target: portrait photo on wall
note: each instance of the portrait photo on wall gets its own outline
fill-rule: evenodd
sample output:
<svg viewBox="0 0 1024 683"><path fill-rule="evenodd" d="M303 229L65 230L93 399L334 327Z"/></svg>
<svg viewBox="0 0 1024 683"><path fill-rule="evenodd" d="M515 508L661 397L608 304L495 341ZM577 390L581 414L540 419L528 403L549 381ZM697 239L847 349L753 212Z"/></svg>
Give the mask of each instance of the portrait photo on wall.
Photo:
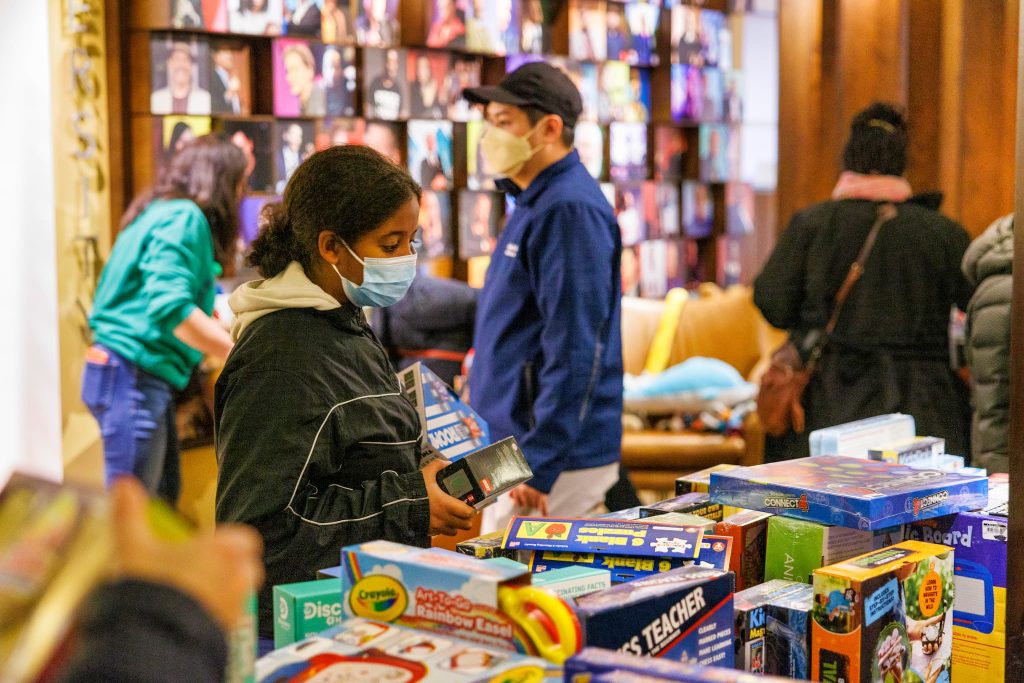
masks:
<svg viewBox="0 0 1024 683"><path fill-rule="evenodd" d="M365 120L357 118L334 118L323 122L316 134L315 145L317 152L334 146L355 145L363 145L366 126Z"/></svg>
<svg viewBox="0 0 1024 683"><path fill-rule="evenodd" d="M495 177L488 173L483 158L479 142L488 125L482 120L477 120L466 123L467 185L471 190L490 191L495 190Z"/></svg>
<svg viewBox="0 0 1024 683"><path fill-rule="evenodd" d="M174 114L209 115L212 110L210 88L210 68L209 45L205 39L194 36L186 36L174 34L153 33L150 42L151 64L151 85L150 112L154 114Z"/></svg>
<svg viewBox="0 0 1024 683"><path fill-rule="evenodd" d="M612 180L618 182L648 179L648 170L647 155L648 151L647 126L641 123L635 123L613 122L609 127L609 145L610 167L609 173Z"/></svg>
<svg viewBox="0 0 1024 683"><path fill-rule="evenodd" d="M575 147L582 163L592 177L597 180L601 180L605 174L605 137L604 128L597 123L580 121L576 126L574 132Z"/></svg>
<svg viewBox="0 0 1024 683"><path fill-rule="evenodd" d="M633 67L630 71L627 93L627 100L623 117L623 121L636 122L646 122L650 120L651 104L650 72L646 69Z"/></svg>
<svg viewBox="0 0 1024 683"><path fill-rule="evenodd" d="M210 44L210 85L211 109L214 114L238 115L245 116L251 114L252 92L250 47L243 42L226 40L212 40Z"/></svg>
<svg viewBox="0 0 1024 683"><path fill-rule="evenodd" d="M263 35L280 35L282 30L283 4L282 0L227 0L229 9L229 27L232 33Z"/></svg>
<svg viewBox="0 0 1024 683"><path fill-rule="evenodd" d="M700 127L699 136L700 177L703 181L711 183L725 182L732 179L730 159L730 129L728 125L720 124L705 124Z"/></svg>
<svg viewBox="0 0 1024 683"><path fill-rule="evenodd" d="M440 192L424 189L421 196L419 217L420 243L418 249L421 259L436 259L454 256L454 252L451 228L451 196L449 192Z"/></svg>
<svg viewBox="0 0 1024 683"><path fill-rule="evenodd" d="M501 193L461 190L459 194L459 257L464 260L476 257L490 255L493 251L502 221L503 199Z"/></svg>
<svg viewBox="0 0 1024 683"><path fill-rule="evenodd" d="M298 36L319 38L321 34L323 0L283 0L283 20L282 25L284 34L290 36Z"/></svg>
<svg viewBox="0 0 1024 683"><path fill-rule="evenodd" d="M706 184L693 181L685 181L682 186L683 228L684 235L689 238L698 239L708 238L712 233L714 222L714 199L710 187Z"/></svg>
<svg viewBox="0 0 1024 683"><path fill-rule="evenodd" d="M166 165L175 154L179 152L189 143L202 136L212 132L212 121L210 117L198 116L175 116L154 117L154 149L162 150L157 161L158 168Z"/></svg>
<svg viewBox="0 0 1024 683"><path fill-rule="evenodd" d="M578 121L597 122L602 121L601 112L602 98L600 88L600 77L601 65L590 63L583 63L578 65L579 69L579 81L577 85L581 97L583 108Z"/></svg>
<svg viewBox="0 0 1024 683"><path fill-rule="evenodd" d="M223 33L229 31L229 15L228 8L229 0L202 0L202 15L206 30L212 33Z"/></svg>
<svg viewBox="0 0 1024 683"><path fill-rule="evenodd" d="M542 0L520 0L520 51L525 53L540 54L551 52L551 39L550 22L546 21Z"/></svg>
<svg viewBox="0 0 1024 683"><path fill-rule="evenodd" d="M711 10L702 10L700 14L701 24L701 37L703 65L711 67L721 66L724 46L731 50L731 40L727 41L729 45L723 46L722 38L727 31L725 16L722 12Z"/></svg>
<svg viewBox="0 0 1024 683"><path fill-rule="evenodd" d="M670 103L672 118L677 121L692 122L698 122L702 119L703 111L703 97L704 81L701 67L683 65L672 65L670 79Z"/></svg>
<svg viewBox="0 0 1024 683"><path fill-rule="evenodd" d="M466 0L429 0L431 4L431 17L426 42L427 47L462 49L466 48Z"/></svg>
<svg viewBox="0 0 1024 683"><path fill-rule="evenodd" d="M398 18L399 0L355 0L358 4L357 31L358 45L365 47L389 47L398 45L401 39L400 26Z"/></svg>
<svg viewBox="0 0 1024 683"><path fill-rule="evenodd" d="M279 194L283 193L288 181L299 165L315 152L315 125L312 121L283 119L276 122L275 179L275 191Z"/></svg>
<svg viewBox="0 0 1024 683"><path fill-rule="evenodd" d="M607 2L606 21L606 52L608 60L628 61L632 43L628 21L626 17L626 7L622 2Z"/></svg>
<svg viewBox="0 0 1024 683"><path fill-rule="evenodd" d="M249 177L249 189L254 192L266 193L274 191L275 178L274 163L275 144L274 125L271 121L247 121L225 120L221 125L224 136L254 159L254 168Z"/></svg>
<svg viewBox="0 0 1024 683"><path fill-rule="evenodd" d="M600 118L601 122L625 121L630 102L630 67L624 62L612 61L600 66Z"/></svg>
<svg viewBox="0 0 1024 683"><path fill-rule="evenodd" d="M320 7L321 19L320 36L322 41L327 44L346 45L356 44L355 18L353 12L353 0L323 0Z"/></svg>
<svg viewBox="0 0 1024 683"><path fill-rule="evenodd" d="M171 7L172 11L171 20L171 24L174 28L183 29L207 29L202 6L202 0L171 0Z"/></svg>
<svg viewBox="0 0 1024 683"><path fill-rule="evenodd" d="M657 185L654 181L646 181L642 183L641 191L643 220L647 227L646 240L656 240L660 239L664 236L658 204Z"/></svg>
<svg viewBox="0 0 1024 683"><path fill-rule="evenodd" d="M365 96L364 105L366 117L371 119L396 120L408 118L409 108L406 77L407 61L406 50L398 49L367 49L363 51Z"/></svg>
<svg viewBox="0 0 1024 683"><path fill-rule="evenodd" d="M627 185L616 184L614 209L621 233L623 246L633 246L647 238L647 226L644 219L643 208L642 185L638 183L625 184Z"/></svg>
<svg viewBox="0 0 1024 683"><path fill-rule="evenodd" d="M628 28L629 40L628 47L624 55L616 58L637 66L657 66L661 63L657 51L656 40L661 14L661 7L659 0L635 0L625 4L625 18ZM609 55L613 54L610 49L611 41L609 36Z"/></svg>
<svg viewBox="0 0 1024 683"><path fill-rule="evenodd" d="M624 247L621 253L620 270L621 274L622 294L625 296L639 296L640 290L640 259L638 247L634 246Z"/></svg>
<svg viewBox="0 0 1024 683"><path fill-rule="evenodd" d="M737 182L731 182L726 185L725 193L726 205L726 216L725 225L727 234L734 236L741 236L753 234L754 230L753 218L755 211L755 199L753 186L747 183Z"/></svg>
<svg viewBox="0 0 1024 683"><path fill-rule="evenodd" d="M402 152L404 145L400 143L404 138L405 133L403 124L376 121L367 121L362 142L367 146L377 151L394 163L402 164Z"/></svg>
<svg viewBox="0 0 1024 683"><path fill-rule="evenodd" d="M267 204L278 202L282 199L278 196L264 195L250 195L243 198L240 204L239 211L240 237L247 247L252 244L259 231L259 221L262 210Z"/></svg>
<svg viewBox="0 0 1024 683"><path fill-rule="evenodd" d="M499 56L519 53L518 44L519 40L517 19L518 5L514 0L468 0L465 15L466 39L466 49L471 52Z"/></svg>
<svg viewBox="0 0 1024 683"><path fill-rule="evenodd" d="M673 239L667 239L665 243L666 290L675 288L684 287L686 283L686 265L684 245L681 240Z"/></svg>
<svg viewBox="0 0 1024 683"><path fill-rule="evenodd" d="M451 67L451 59L449 53L424 50L409 50L407 57L407 75L409 99L409 117L419 119L446 119L448 104L448 85L446 81Z"/></svg>
<svg viewBox="0 0 1024 683"><path fill-rule="evenodd" d="M743 116L743 81L742 74L737 71L730 71L726 73L725 82L725 110L726 120L731 123L741 123Z"/></svg>
<svg viewBox="0 0 1024 683"><path fill-rule="evenodd" d="M717 68L710 67L703 70L704 90L702 120L710 122L717 122L725 119L725 85L722 71Z"/></svg>
<svg viewBox="0 0 1024 683"><path fill-rule="evenodd" d="M663 237L678 237L681 233L681 193L679 185L672 183L656 183L655 195L658 219Z"/></svg>
<svg viewBox="0 0 1024 683"><path fill-rule="evenodd" d="M411 175L422 187L437 191L450 189L454 183L452 147L453 124L449 121L432 121L416 120L408 122L408 166Z"/></svg>
<svg viewBox="0 0 1024 683"><path fill-rule="evenodd" d="M607 57L606 0L568 0L569 44L569 56L573 59L580 61L605 61Z"/></svg>
<svg viewBox="0 0 1024 683"><path fill-rule="evenodd" d="M293 117L298 116L321 117L326 115L326 95L321 71L324 49L322 44L303 40L282 38L273 41L272 51L273 60L274 112L277 116Z"/></svg>
<svg viewBox="0 0 1024 683"><path fill-rule="evenodd" d="M686 154L688 147L685 130L672 126L657 126L654 130L654 176L657 181L679 181L684 177L686 170Z"/></svg>
<svg viewBox="0 0 1024 683"><path fill-rule="evenodd" d="M466 88L478 87L481 83L482 60L476 57L453 54L451 58L451 67L444 81L447 90L448 118L454 121L468 121L483 118L482 107L470 103L461 96Z"/></svg>
<svg viewBox="0 0 1024 683"><path fill-rule="evenodd" d="M664 240L648 240L640 244L640 293L642 297L651 298L664 297L667 291L666 287L668 277L666 264L667 252Z"/></svg>
<svg viewBox="0 0 1024 683"><path fill-rule="evenodd" d="M743 252L741 238L728 236L723 236L718 239L717 260L717 283L723 287L741 284L743 280Z"/></svg>
<svg viewBox="0 0 1024 683"><path fill-rule="evenodd" d="M680 3L676 3L671 9L670 20L670 40L672 63L680 65L704 66L703 44L701 33L701 11L694 6Z"/></svg>

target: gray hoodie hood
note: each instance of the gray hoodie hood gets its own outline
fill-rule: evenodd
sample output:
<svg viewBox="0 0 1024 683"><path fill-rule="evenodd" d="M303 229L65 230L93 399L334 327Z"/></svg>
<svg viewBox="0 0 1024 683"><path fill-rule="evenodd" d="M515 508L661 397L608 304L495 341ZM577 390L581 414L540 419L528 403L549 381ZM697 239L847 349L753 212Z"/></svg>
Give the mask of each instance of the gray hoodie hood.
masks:
<svg viewBox="0 0 1024 683"><path fill-rule="evenodd" d="M310 308L322 311L334 310L341 307L340 303L308 278L300 264L294 260L278 275L267 279L251 281L241 286L230 296L229 304L236 317L231 329L232 340L237 341L247 327L260 318L276 311L287 309Z"/></svg>
<svg viewBox="0 0 1024 683"><path fill-rule="evenodd" d="M980 236L971 243L964 256L962 264L962 271L972 286L976 287L987 278L994 275L1011 274L1014 249L1013 213L997 220Z"/></svg>

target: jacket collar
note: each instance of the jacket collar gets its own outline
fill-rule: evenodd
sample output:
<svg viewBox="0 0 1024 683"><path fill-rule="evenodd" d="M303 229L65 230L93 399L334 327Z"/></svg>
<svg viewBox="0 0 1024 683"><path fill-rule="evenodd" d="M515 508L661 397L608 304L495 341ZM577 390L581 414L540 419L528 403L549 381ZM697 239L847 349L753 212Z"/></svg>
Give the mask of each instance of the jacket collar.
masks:
<svg viewBox="0 0 1024 683"><path fill-rule="evenodd" d="M516 200L516 205L528 205L535 201L553 179L580 163L578 152L574 149L567 156L542 170L528 187L524 190L507 178L502 178L496 181L496 186L498 190L506 192Z"/></svg>

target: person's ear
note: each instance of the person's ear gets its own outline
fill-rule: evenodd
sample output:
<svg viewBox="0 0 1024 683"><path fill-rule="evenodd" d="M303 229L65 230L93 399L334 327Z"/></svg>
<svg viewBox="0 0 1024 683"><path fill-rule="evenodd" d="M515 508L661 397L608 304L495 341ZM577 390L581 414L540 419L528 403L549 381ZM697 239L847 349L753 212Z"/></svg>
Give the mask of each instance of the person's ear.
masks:
<svg viewBox="0 0 1024 683"><path fill-rule="evenodd" d="M560 117L553 115L548 115L542 122L538 132L540 133L541 141L546 144L550 144L561 139L561 135L564 125Z"/></svg>
<svg viewBox="0 0 1024 683"><path fill-rule="evenodd" d="M322 230L318 236L318 251L321 257L327 262L331 264L338 265L342 258L341 253L345 248L335 233L329 230Z"/></svg>

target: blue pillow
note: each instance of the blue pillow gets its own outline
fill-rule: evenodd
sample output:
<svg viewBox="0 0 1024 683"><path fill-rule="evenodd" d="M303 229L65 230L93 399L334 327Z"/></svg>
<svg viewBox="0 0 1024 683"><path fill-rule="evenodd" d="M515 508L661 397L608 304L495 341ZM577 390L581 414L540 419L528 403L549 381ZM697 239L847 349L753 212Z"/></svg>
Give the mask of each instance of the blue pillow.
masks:
<svg viewBox="0 0 1024 683"><path fill-rule="evenodd" d="M628 378L624 394L625 398L645 398L684 393L698 393L710 398L718 394L720 390L741 387L747 384L736 368L719 359L703 357L692 357L658 374Z"/></svg>

